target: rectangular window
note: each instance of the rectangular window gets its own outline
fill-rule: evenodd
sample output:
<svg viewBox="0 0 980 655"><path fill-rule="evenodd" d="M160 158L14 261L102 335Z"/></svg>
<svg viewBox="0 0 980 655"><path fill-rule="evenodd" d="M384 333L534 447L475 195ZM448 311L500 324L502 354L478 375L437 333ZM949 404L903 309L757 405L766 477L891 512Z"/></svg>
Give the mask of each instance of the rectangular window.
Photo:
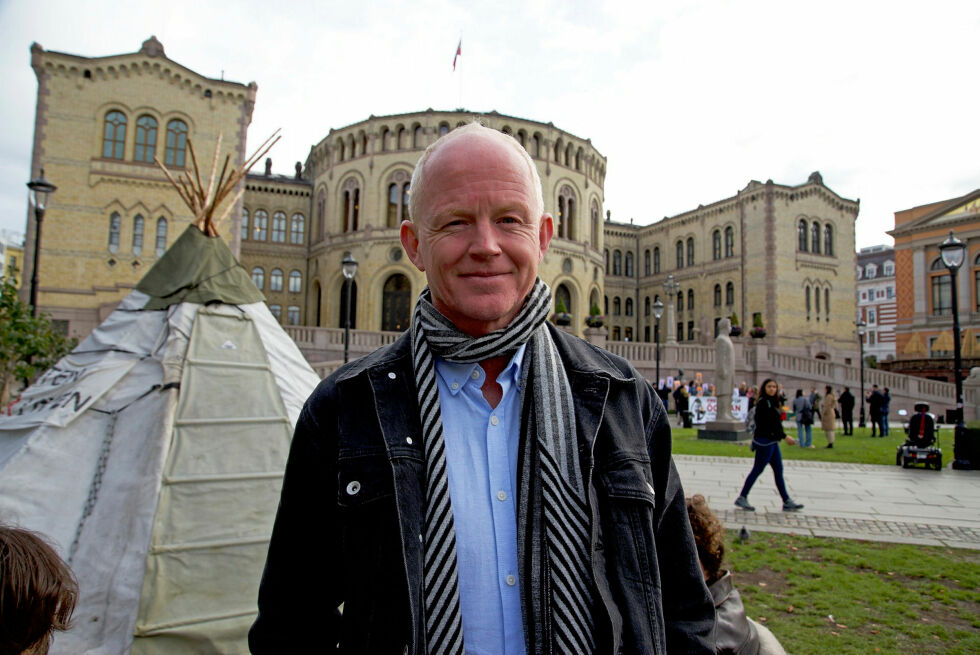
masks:
<svg viewBox="0 0 980 655"><path fill-rule="evenodd" d="M684 326L683 322L677 322L677 329L676 333L678 341L683 341L684 337Z"/></svg>
<svg viewBox="0 0 980 655"><path fill-rule="evenodd" d="M287 310L287 325L299 325L300 319L300 306L289 306Z"/></svg>
<svg viewBox="0 0 980 655"><path fill-rule="evenodd" d="M270 311L276 319L277 321L281 321L282 315L282 310L281 305L275 304L269 306Z"/></svg>
<svg viewBox="0 0 980 655"><path fill-rule="evenodd" d="M952 311L952 303L950 282L950 278L948 274L944 274L935 275L931 278L932 294L932 315L951 315Z"/></svg>
<svg viewBox="0 0 980 655"><path fill-rule="evenodd" d="M694 321L688 321L687 326L687 340L692 341L694 340Z"/></svg>

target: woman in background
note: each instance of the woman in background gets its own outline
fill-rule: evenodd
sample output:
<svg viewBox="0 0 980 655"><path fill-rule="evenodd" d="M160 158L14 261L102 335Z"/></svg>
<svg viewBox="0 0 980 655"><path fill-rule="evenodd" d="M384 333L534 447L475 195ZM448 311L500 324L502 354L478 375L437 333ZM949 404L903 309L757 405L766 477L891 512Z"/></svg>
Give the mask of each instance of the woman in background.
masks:
<svg viewBox="0 0 980 655"><path fill-rule="evenodd" d="M789 445L796 445L796 439L786 435L782 426L782 403L779 397L779 388L775 380L767 379L763 383L755 409L755 431L753 436L752 447L755 453L754 464L735 503L738 508L749 511L756 510L748 501L748 495L752 487L767 465L772 467L776 485L783 502L783 511L797 511L805 506L792 500L787 491L783 477L783 467L779 441L785 438Z"/></svg>
<svg viewBox="0 0 980 655"><path fill-rule="evenodd" d="M836 421L835 413L837 400L831 386L825 386L825 396L822 402L822 411L821 426L825 432L826 438L828 442L826 448L834 448Z"/></svg>

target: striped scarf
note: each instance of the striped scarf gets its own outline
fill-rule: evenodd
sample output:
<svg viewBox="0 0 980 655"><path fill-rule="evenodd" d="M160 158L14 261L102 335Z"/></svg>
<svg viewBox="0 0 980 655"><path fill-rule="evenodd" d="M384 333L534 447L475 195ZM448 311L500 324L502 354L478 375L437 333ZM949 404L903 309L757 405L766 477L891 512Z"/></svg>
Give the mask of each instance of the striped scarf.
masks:
<svg viewBox="0 0 980 655"><path fill-rule="evenodd" d="M544 324L551 306L551 291L539 278L520 312L507 327L475 339L461 332L432 305L429 288L424 289L416 305L412 326L414 367L423 432L426 476L423 559L423 599L426 639L425 651L431 655L464 655L454 527L448 482L443 432L433 358L435 354L449 361L471 363L507 355L526 343L522 406L531 403L523 429L522 440L534 440L543 501L544 527L540 534L545 560L548 600L551 622L550 634L542 636L547 646L544 652L585 654L594 652L593 615L594 602L590 558L590 519L587 495L579 463L571 389L550 334Z"/></svg>

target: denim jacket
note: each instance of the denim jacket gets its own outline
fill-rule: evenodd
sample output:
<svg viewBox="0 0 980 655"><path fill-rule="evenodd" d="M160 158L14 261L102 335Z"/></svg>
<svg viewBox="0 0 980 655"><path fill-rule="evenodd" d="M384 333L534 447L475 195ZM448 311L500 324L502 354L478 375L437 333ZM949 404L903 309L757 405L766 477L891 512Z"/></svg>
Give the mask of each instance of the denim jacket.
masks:
<svg viewBox="0 0 980 655"><path fill-rule="evenodd" d="M410 341L406 334L393 344L345 366L321 382L304 406L293 437L266 565L259 591L259 615L248 636L252 654L321 652L424 655L424 621L421 610L424 461ZM679 478L670 455L670 432L663 406L646 381L624 360L550 327L574 395L579 450L593 517L592 566L601 603L596 625L598 652L616 654L712 653L713 603L703 580ZM549 655L547 593L540 589L521 589L528 655ZM525 497L518 534L527 534L525 521L540 520L540 512ZM522 566L534 558L523 541L518 545Z"/></svg>

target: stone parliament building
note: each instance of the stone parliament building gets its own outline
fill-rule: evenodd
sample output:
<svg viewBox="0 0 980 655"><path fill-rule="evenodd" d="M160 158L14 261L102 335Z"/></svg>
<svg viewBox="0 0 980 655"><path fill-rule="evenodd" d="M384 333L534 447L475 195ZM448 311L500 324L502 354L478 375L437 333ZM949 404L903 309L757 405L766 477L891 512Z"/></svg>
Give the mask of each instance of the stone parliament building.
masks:
<svg viewBox="0 0 980 655"><path fill-rule="evenodd" d="M474 120L513 136L529 152L543 181L545 210L555 216L556 234L539 272L573 315L572 331L582 335L591 305L604 312L610 341L654 342L659 330L650 308L659 297L667 306L658 334L664 343L710 344L718 320L735 314L746 334L756 315L766 328L765 343L787 353L846 364L856 363L854 223L860 206L829 189L818 172L799 184L751 181L733 196L643 226L613 221L603 208L607 160L589 141L551 124L502 114L431 110L374 117L329 132L288 175L274 174L269 160L246 177L244 196L220 231L284 325L336 328L344 323L342 259L348 253L360 263L353 286L351 327L371 331L403 331L425 278L402 253L398 225L407 217L411 170L426 146L453 128ZM45 215L40 253L39 306L72 336L84 337L109 314L192 219L153 160L154 155L175 173L192 170L187 138L207 168L219 135L235 166L246 158L246 137L258 86L207 78L167 58L161 43L151 36L136 53L92 58L30 48L38 91L31 178L44 168L47 179L58 186ZM32 265L34 219L28 207L25 271ZM669 298L663 287L672 275L679 293Z"/></svg>

